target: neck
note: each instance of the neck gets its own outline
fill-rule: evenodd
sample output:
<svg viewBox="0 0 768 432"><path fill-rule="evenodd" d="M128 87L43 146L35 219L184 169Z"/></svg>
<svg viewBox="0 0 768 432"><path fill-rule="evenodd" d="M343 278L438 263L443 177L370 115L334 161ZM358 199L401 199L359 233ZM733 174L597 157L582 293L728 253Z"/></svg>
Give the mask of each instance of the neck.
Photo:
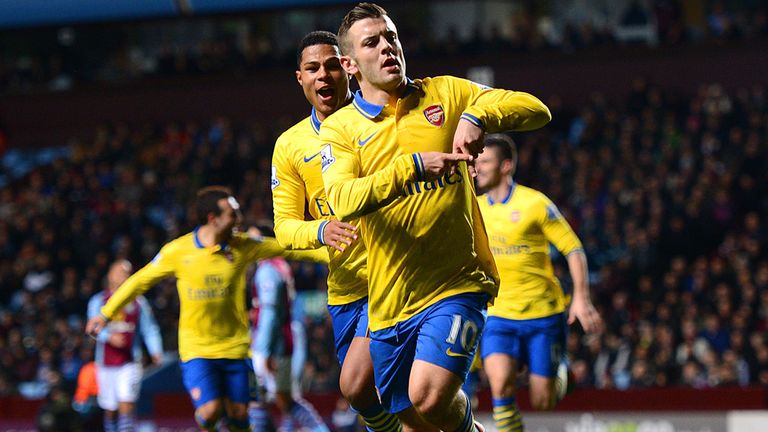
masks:
<svg viewBox="0 0 768 432"><path fill-rule="evenodd" d="M488 192L489 197L496 203L501 202L506 196L509 191L512 181L510 178L504 177L495 187L491 188Z"/></svg>
<svg viewBox="0 0 768 432"><path fill-rule="evenodd" d="M198 230L197 234L200 242L206 247L210 247L221 243L223 239L215 232L214 228L209 225L202 225Z"/></svg>
<svg viewBox="0 0 768 432"><path fill-rule="evenodd" d="M401 97L405 89L406 81L404 80L396 87L391 90L387 90L377 87L366 81L361 82L358 80L362 94L366 101L378 105L387 105L394 106L397 104L397 100Z"/></svg>
<svg viewBox="0 0 768 432"><path fill-rule="evenodd" d="M343 107L347 105L352 101L353 97L351 92L347 90L347 93L344 98L342 103L337 106L333 112L334 112ZM316 109L315 110L315 114L318 120L322 122L332 114L332 113L327 114L327 115L323 113Z"/></svg>

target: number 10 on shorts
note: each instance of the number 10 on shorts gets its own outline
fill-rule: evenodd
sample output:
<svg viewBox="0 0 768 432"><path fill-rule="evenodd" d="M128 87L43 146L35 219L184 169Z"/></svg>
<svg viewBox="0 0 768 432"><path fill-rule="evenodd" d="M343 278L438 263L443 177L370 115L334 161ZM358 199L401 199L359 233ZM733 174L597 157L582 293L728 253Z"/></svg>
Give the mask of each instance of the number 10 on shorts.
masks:
<svg viewBox="0 0 768 432"><path fill-rule="evenodd" d="M478 328L477 324L470 320L463 320L462 316L456 313L453 317L451 328L448 337L444 340L450 344L455 344L458 339L464 352L464 356L473 351L478 334ZM448 355L452 354L449 347Z"/></svg>

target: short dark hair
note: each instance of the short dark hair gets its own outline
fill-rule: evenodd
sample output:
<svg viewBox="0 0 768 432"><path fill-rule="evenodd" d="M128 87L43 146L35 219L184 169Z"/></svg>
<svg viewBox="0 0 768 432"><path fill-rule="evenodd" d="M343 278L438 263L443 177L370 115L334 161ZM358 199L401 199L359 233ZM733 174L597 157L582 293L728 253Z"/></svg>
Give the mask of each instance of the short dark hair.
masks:
<svg viewBox="0 0 768 432"><path fill-rule="evenodd" d="M489 134L484 137L484 144L485 148L497 148L502 160L512 160L516 162L517 154L516 145L514 141L509 135L502 133L497 133L493 134Z"/></svg>
<svg viewBox="0 0 768 432"><path fill-rule="evenodd" d="M232 196L231 190L229 188L222 186L209 186L201 189L196 193L196 197L194 207L195 214L199 225L205 225L208 221L208 215L212 213L217 216L221 214L221 208L219 207L218 202L223 199L227 199Z"/></svg>
<svg viewBox="0 0 768 432"><path fill-rule="evenodd" d="M300 70L301 66L304 49L311 46L318 45L330 45L338 48L339 44L337 36L329 31L316 30L318 31L313 31L304 36L300 42L297 49L297 65Z"/></svg>
<svg viewBox="0 0 768 432"><path fill-rule="evenodd" d="M369 18L380 18L388 15L387 11L377 4L364 2L358 4L347 13L343 19L338 32L338 38L340 42L340 47L343 54L348 54L351 50L350 44L346 39L346 35L353 24L358 21Z"/></svg>

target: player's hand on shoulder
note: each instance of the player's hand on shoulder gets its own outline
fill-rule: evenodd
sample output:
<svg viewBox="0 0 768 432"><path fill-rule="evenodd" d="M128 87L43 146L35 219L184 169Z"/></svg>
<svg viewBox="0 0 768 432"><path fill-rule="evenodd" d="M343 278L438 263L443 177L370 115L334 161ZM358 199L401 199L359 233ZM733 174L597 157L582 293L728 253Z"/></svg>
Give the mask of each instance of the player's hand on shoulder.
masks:
<svg viewBox="0 0 768 432"><path fill-rule="evenodd" d="M356 233L357 227L351 224L342 222L335 220L330 220L325 226L323 230L323 238L324 244L328 245L337 250L342 252L354 242L358 237Z"/></svg>
<svg viewBox="0 0 768 432"><path fill-rule="evenodd" d="M435 180L442 177L446 174L451 174L455 172L459 163L463 161L470 162L474 160L473 156L463 153L424 152L420 154L424 167L424 180L429 181Z"/></svg>

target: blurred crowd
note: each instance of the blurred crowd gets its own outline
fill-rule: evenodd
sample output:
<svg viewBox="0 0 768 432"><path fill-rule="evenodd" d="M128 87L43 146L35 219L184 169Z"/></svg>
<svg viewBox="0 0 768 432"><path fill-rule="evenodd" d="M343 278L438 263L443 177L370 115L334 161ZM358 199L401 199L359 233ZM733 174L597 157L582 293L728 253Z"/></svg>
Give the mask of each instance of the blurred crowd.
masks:
<svg viewBox="0 0 768 432"><path fill-rule="evenodd" d="M555 123L521 145L518 180L547 192L563 211L583 241L590 262L593 296L607 323L604 334L584 337L578 330L570 333L568 344L579 385L619 389L656 386L683 385L699 388L727 385L768 384L768 248L768 231L765 226L768 215L768 95L765 88L740 89L730 94L717 85L702 86L694 97L676 98L638 78L622 109L598 96L576 113L560 106L557 100L549 100ZM561 265L559 275L568 275Z"/></svg>
<svg viewBox="0 0 768 432"><path fill-rule="evenodd" d="M573 327L567 343L578 386L619 389L679 385L699 388L731 385L768 384L768 229L768 95L765 88L747 88L729 92L717 85L702 86L696 95L675 95L637 78L625 100L610 101L598 94L583 108L564 107L555 96L546 101L554 116L552 124L539 132L517 135L520 158L516 181L544 191L558 206L582 239L589 258L593 299L607 322L601 334L587 335ZM296 119L280 119L273 128L255 123L242 128L221 117L206 124L175 124L129 128L118 124L99 128L87 142L72 143L71 156L40 167L0 190L0 358L0 395L40 396L53 386L75 380L80 366L94 355L91 341L82 333L87 300L101 288L109 262L124 257L140 267L150 260L164 242L192 229L187 206L197 188L214 183L232 186L241 201L246 226L271 217L270 154L275 137ZM309 343L304 386L311 391L336 390L338 374L328 316L322 314L304 314ZM178 301L173 281L165 281L147 293L162 329L165 349L172 352L177 346ZM309 297L324 292L325 269L314 265L294 264L298 289ZM567 291L570 287L564 259L558 259L556 269Z"/></svg>
<svg viewBox="0 0 768 432"><path fill-rule="evenodd" d="M21 30L0 34L0 92L63 91L82 83L95 82L120 83L145 78L251 73L270 65L291 66L295 64L295 44L306 32L316 29L335 30L349 4L313 11L287 10L233 17L205 18L169 23L147 22ZM617 47L629 44L651 46L673 46L681 44L717 43L764 38L768 35L768 7L759 0L748 0L739 2L662 0L576 0L520 1L500 12L492 8L496 2L484 1L472 2L474 9L464 9L449 0L442 2L385 4L395 16L402 16L399 32L408 43L408 58L515 54L548 51L570 53L605 47ZM455 23L439 30L434 25L443 19Z"/></svg>

